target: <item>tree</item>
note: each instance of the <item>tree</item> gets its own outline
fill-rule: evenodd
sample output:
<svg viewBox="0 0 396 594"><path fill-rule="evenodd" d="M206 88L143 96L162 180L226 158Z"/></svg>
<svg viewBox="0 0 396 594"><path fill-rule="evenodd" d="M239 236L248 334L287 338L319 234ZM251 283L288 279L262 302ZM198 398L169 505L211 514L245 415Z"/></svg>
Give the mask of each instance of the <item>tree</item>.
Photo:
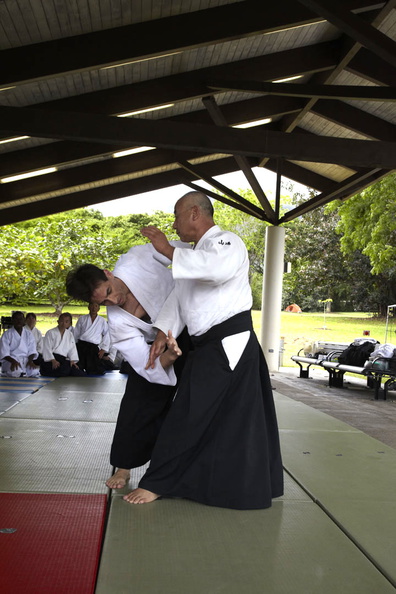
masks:
<svg viewBox="0 0 396 594"><path fill-rule="evenodd" d="M114 247L116 251L120 254L124 253L130 249L133 245L139 245L147 242L147 238L143 237L140 231L142 227L150 225L156 226L165 232L170 239L177 239L177 236L172 227L174 219L173 214L157 211L152 214L137 214L125 215L114 217L107 217L105 221L106 231L108 237L113 239Z"/></svg>
<svg viewBox="0 0 396 594"><path fill-rule="evenodd" d="M339 219L336 211L325 215L324 208L319 208L306 214L300 219L294 221L287 226L286 237L286 260L292 262L292 273L285 275L284 296L284 307L293 302L300 304L301 309L314 311L318 309L318 302L331 299L335 309L340 309L342 301L348 301L348 293L349 273L343 261L343 257L340 250L340 239L336 232L336 227Z"/></svg>
<svg viewBox="0 0 396 594"><path fill-rule="evenodd" d="M0 297L2 301L16 301L22 305L32 300L46 300L54 307L57 314L61 312L63 307L71 300L65 292L65 281L67 273L72 267L87 262L92 263L104 268L112 268L118 257L113 240L106 237L103 220L96 216L89 216L78 211L71 212L4 227L0 231L0 248L2 252L0 267Z"/></svg>
<svg viewBox="0 0 396 594"><path fill-rule="evenodd" d="M343 253L349 256L358 250L369 260L371 267L371 282L379 311L382 315L386 315L387 305L395 303L396 295L396 219L394 215L396 206L396 174L391 174L338 206L340 221L337 228L341 236L341 248Z"/></svg>

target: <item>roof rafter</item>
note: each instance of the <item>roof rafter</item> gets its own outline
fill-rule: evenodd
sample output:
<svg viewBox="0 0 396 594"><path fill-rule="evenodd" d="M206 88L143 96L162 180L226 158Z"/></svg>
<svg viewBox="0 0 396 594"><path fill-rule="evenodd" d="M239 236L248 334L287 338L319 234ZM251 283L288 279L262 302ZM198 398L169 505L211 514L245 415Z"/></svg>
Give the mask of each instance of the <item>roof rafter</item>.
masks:
<svg viewBox="0 0 396 594"><path fill-rule="evenodd" d="M88 206L94 204L143 193L180 184L186 184L196 179L195 175L181 169L173 170L100 187L71 192L52 200L37 198L34 202L33 210L30 214L26 207L28 202L22 200L20 205L16 205L4 211L0 204L1 221L2 225L10 224L15 222ZM233 158L230 157L206 163L201 165L202 173L209 176L225 174L235 170L235 162ZM180 196L175 196L175 200Z"/></svg>
<svg viewBox="0 0 396 594"><path fill-rule="evenodd" d="M263 208L270 221L274 217L274 212L265 194L250 167L246 157L238 155L235 155L236 162L242 171ZM203 103L210 114L215 124L219 126L227 126L227 121L213 96L209 98L204 98Z"/></svg>
<svg viewBox="0 0 396 594"><path fill-rule="evenodd" d="M224 91L229 90L239 90L251 93L258 93L278 96L321 98L352 99L370 101L396 101L396 87L377 87L371 86L367 87L359 86L333 85L323 85L276 83L268 83L256 81L242 80L219 80L207 82L210 88Z"/></svg>
<svg viewBox="0 0 396 594"><path fill-rule="evenodd" d="M377 166L389 169L396 168L396 142L366 141L296 134L291 135L273 131L249 129L245 130L183 123L161 120L151 120L120 118L87 114L80 114L0 106L0 129L10 135L25 134L38 137L71 139L86 142L114 143L123 146L136 145L188 150L193 150L207 154L220 153L262 157L281 157L287 159L339 164L354 167Z"/></svg>
<svg viewBox="0 0 396 594"><path fill-rule="evenodd" d="M201 179L209 184L239 204L244 206L249 209L261 218L264 218L264 212L259 208L252 204L241 196L232 190L228 188L221 183L211 177L207 177L204 173L200 172L199 166L198 168L185 161L180 161L179 164L184 170L194 175L197 179ZM274 220L274 212L272 211L270 219L267 216L267 220Z"/></svg>
<svg viewBox="0 0 396 594"><path fill-rule="evenodd" d="M349 11L346 7L335 0L298 0L300 4L314 11L319 15L343 31L363 46L369 49L374 53L396 68L396 43L390 38L379 31L374 27Z"/></svg>
<svg viewBox="0 0 396 594"><path fill-rule="evenodd" d="M286 214L280 219L279 224L288 222L314 209L324 205L331 201L345 196L349 190L356 187L356 185L365 180L371 180L377 174L381 172L381 168L373 168L362 173L361 172L349 177L347 180L338 184L332 191L318 195L306 201Z"/></svg>

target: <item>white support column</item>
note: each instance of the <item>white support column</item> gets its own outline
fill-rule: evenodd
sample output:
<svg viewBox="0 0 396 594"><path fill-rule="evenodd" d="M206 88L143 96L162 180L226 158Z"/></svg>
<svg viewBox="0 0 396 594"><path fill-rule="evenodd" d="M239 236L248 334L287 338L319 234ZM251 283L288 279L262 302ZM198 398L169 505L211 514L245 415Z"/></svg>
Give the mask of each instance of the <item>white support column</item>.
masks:
<svg viewBox="0 0 396 594"><path fill-rule="evenodd" d="M277 371L279 368L279 358L280 336L281 312L282 288L284 265L284 253L285 231L284 227L274 226L268 226L266 229L266 237L263 282L262 314L261 325L261 345L270 371Z"/></svg>

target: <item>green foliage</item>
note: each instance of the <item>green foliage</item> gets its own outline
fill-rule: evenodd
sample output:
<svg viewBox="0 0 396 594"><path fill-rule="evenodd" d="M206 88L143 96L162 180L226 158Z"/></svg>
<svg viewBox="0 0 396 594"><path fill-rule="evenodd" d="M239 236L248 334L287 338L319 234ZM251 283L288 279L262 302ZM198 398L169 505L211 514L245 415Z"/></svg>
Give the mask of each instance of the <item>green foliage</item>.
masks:
<svg viewBox="0 0 396 594"><path fill-rule="evenodd" d="M395 216L396 200L396 174L391 174L365 190L361 193L351 198L339 207L340 219L339 230L343 235L340 243L345 254L355 249L359 249L370 258L373 274L384 273L389 276L396 276L396 220Z"/></svg>
<svg viewBox="0 0 396 594"><path fill-rule="evenodd" d="M394 214L396 206L396 174L390 174L379 182L366 189L361 193L345 201L338 209L340 220L337 229L341 236L341 247L343 254L349 257L358 250L370 261L373 284L375 285L378 308L383 313L389 303L394 303L396 298L396 219Z"/></svg>
<svg viewBox="0 0 396 594"><path fill-rule="evenodd" d="M292 272L284 277L283 307L293 302L298 303L304 311L316 311L318 302L329 298L333 300L332 309L336 311L357 310L364 311L381 311L381 294L385 292L378 278L371 274L369 258L356 248L348 254L341 249L339 230L340 218L337 205L333 203L330 207L317 209L309 213L287 225L286 244L286 260L292 262ZM297 205L301 197L295 195Z"/></svg>
<svg viewBox="0 0 396 594"><path fill-rule="evenodd" d="M178 239L172 228L174 217L171 213L166 213L159 211L152 214L137 214L125 215L114 217L109 217L105 220L107 236L113 239L114 248L118 254L126 253L133 245L138 245L148 242L142 235L140 231L143 226L153 225L164 231L170 239Z"/></svg>
<svg viewBox="0 0 396 594"><path fill-rule="evenodd" d="M140 214L105 218L100 212L86 209L77 210L61 213L0 228L0 248L2 255L0 263L0 302L13 302L22 305L34 301L49 302L58 314L70 300L65 291L65 280L69 269L84 263L89 263L112 270L119 256L134 245L145 243L146 239L141 235L140 230L143 226L154 225L164 230L170 238L178 238L172 228L174 216L168 213Z"/></svg>
<svg viewBox="0 0 396 594"><path fill-rule="evenodd" d="M85 211L71 212L4 227L0 229L0 247L2 254L0 265L0 301L13 301L23 304L31 300L43 300L49 302L58 314L70 300L65 291L65 279L69 269L81 263L88 262L104 267L112 267L118 256L114 249L111 239L106 238L103 218L87 216Z"/></svg>
<svg viewBox="0 0 396 594"><path fill-rule="evenodd" d="M339 244L339 237L336 232L336 226L338 222L338 216L336 212L325 215L323 207L306 214L303 218L294 221L287 226L286 237L285 260L292 262L292 273L285 275L284 307L291 303L297 303L305 311L316 311L319 300L332 299L336 308L340 301L346 298L346 290L349 274L345 267L341 265L342 259Z"/></svg>

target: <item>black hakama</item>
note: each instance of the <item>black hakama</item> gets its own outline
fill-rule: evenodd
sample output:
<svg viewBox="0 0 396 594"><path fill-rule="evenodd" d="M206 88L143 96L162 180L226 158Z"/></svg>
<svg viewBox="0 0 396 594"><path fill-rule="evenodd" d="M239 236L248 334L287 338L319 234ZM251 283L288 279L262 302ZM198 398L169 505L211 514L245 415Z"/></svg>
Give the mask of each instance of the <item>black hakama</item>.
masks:
<svg viewBox="0 0 396 594"><path fill-rule="evenodd" d="M79 367L84 370L89 374L98 375L102 375L107 371L114 369L114 366L110 360L99 358L98 354L100 350L98 345L79 339L76 344L79 358L78 363Z"/></svg>
<svg viewBox="0 0 396 594"><path fill-rule="evenodd" d="M119 468L130 469L144 465L150 460L151 454L164 418L168 410L175 392L175 387L151 383L137 373L131 368L129 374L125 392L121 403L111 449L110 460L111 465Z"/></svg>
<svg viewBox="0 0 396 594"><path fill-rule="evenodd" d="M268 369L260 346L253 330L250 312L243 312L212 328L202 336L192 337L194 349L189 355L181 378L178 392L162 427L153 451L150 466L138 486L163 496L188 498L209 505L238 509L262 509L271 506L271 498L283 495L283 473L276 416ZM234 370L231 370L221 341L224 337L250 330L250 337L242 355Z"/></svg>
<svg viewBox="0 0 396 594"><path fill-rule="evenodd" d="M118 468L131 469L144 465L149 461L163 421L169 409L177 389L177 385L173 386L152 383L137 373L133 368L129 366L129 373L125 392L121 403L111 449L110 460L111 465ZM190 339L185 329L178 338L178 342L183 354L174 364L176 377L180 377L190 346Z"/></svg>

